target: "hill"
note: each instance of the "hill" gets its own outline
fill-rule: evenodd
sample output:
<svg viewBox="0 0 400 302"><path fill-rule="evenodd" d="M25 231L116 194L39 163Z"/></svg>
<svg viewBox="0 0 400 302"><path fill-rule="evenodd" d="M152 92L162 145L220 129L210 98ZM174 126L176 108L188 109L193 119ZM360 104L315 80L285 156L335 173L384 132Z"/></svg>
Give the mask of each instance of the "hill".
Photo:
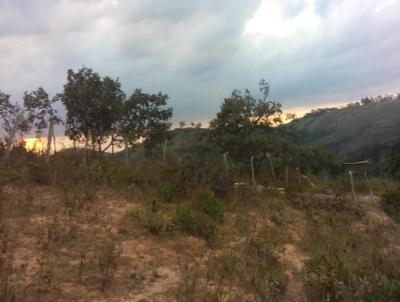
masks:
<svg viewBox="0 0 400 302"><path fill-rule="evenodd" d="M400 101L395 99L389 101L373 102L365 105L355 104L351 104L344 108L328 108L315 110L301 118L291 123L296 129L298 142L302 145L312 146L323 145L343 158L349 157L350 154L356 153L372 146L391 144L400 137Z"/></svg>

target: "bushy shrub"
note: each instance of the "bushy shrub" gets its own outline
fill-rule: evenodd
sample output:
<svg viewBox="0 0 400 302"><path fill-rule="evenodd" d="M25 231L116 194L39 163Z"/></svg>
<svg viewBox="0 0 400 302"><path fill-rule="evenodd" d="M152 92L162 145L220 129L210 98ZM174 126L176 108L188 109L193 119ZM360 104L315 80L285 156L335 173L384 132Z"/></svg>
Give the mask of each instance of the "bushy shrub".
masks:
<svg viewBox="0 0 400 302"><path fill-rule="evenodd" d="M178 197L178 193L176 187L170 182L165 182L160 188L159 193L160 197L164 202L171 203L176 201Z"/></svg>
<svg viewBox="0 0 400 302"><path fill-rule="evenodd" d="M217 232L217 226L206 214L199 212L195 212L191 210L185 206L179 206L176 210L175 216L173 217L172 222L177 228L190 234L204 238L209 244L215 243Z"/></svg>
<svg viewBox="0 0 400 302"><path fill-rule="evenodd" d="M385 212L395 220L395 221L399 222L400 220L400 187L396 188L398 189L391 190L387 190L382 196L381 205Z"/></svg>
<svg viewBox="0 0 400 302"><path fill-rule="evenodd" d="M346 284L350 282L352 275L351 267L347 265L336 255L330 255L323 253L325 254L315 254L307 261L305 269L306 274L305 281L305 285L312 287L312 293L310 290L309 294L312 298L321 301L341 301L345 295Z"/></svg>
<svg viewBox="0 0 400 302"><path fill-rule="evenodd" d="M200 210L208 215L213 219L218 221L222 221L224 216L224 208L221 200L214 196L212 193L208 192L204 192L199 195L198 204L198 206Z"/></svg>
<svg viewBox="0 0 400 302"><path fill-rule="evenodd" d="M33 162L28 162L27 167L27 172L26 170L27 176L27 181L42 185L44 185L48 183L50 179L50 172L48 166L43 163Z"/></svg>
<svg viewBox="0 0 400 302"><path fill-rule="evenodd" d="M164 234L168 231L169 225L168 221L167 221L161 213L152 211L151 209L147 209L144 213L143 217L142 218L143 225L152 233L156 235L160 235Z"/></svg>
<svg viewBox="0 0 400 302"><path fill-rule="evenodd" d="M233 182L232 177L231 177L227 174L219 170L213 177L210 188L215 195L221 198L228 196L231 192L233 188Z"/></svg>
<svg viewBox="0 0 400 302"><path fill-rule="evenodd" d="M99 281L101 290L104 290L111 285L117 267L118 253L115 243L112 239L105 242L97 248L97 266L99 273Z"/></svg>

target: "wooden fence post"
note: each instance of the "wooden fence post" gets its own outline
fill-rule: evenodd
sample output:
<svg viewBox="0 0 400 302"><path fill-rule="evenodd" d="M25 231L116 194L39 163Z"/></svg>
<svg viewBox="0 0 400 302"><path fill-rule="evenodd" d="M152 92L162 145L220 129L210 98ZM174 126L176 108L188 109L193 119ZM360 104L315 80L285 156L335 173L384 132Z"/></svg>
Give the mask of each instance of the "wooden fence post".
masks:
<svg viewBox="0 0 400 302"><path fill-rule="evenodd" d="M367 171L365 168L364 175L365 179L367 183L369 191L371 198L375 195L374 194L368 177Z"/></svg>
<svg viewBox="0 0 400 302"><path fill-rule="evenodd" d="M269 160L271 171L272 177L274 181L276 180L274 168L272 158L270 153L266 153L266 155Z"/></svg>
<svg viewBox="0 0 400 302"><path fill-rule="evenodd" d="M350 170L349 172L350 180L351 187L353 199L355 202L357 199L354 183L354 179L352 171Z"/></svg>
<svg viewBox="0 0 400 302"><path fill-rule="evenodd" d="M168 139L165 139L165 141L163 147L163 159L165 162L166 158L167 148Z"/></svg>
<svg viewBox="0 0 400 302"><path fill-rule="evenodd" d="M227 156L228 152L226 152L223 154L225 169L225 170L227 173L229 169L227 160Z"/></svg>

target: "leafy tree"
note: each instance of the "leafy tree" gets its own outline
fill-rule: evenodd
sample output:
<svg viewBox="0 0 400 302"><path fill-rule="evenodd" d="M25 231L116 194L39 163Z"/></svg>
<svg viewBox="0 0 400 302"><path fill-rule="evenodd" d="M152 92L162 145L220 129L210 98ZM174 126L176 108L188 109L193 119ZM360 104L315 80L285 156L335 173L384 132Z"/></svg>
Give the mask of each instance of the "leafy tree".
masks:
<svg viewBox="0 0 400 302"><path fill-rule="evenodd" d="M60 118L57 114L57 111L53 107L56 102L60 100L60 95L56 95L56 96L50 99L46 91L41 87L36 90L29 93L25 92L24 97L24 105L26 109L29 113L29 118L30 122L33 126L38 134L42 133L44 129L48 129L47 141L46 158L47 163L50 159L50 153L53 140L55 142L54 126L62 122Z"/></svg>
<svg viewBox="0 0 400 302"><path fill-rule="evenodd" d="M361 104L365 106L366 105L370 104L374 102L373 98L365 97L367 98L362 98L361 100Z"/></svg>
<svg viewBox="0 0 400 302"><path fill-rule="evenodd" d="M129 146L133 146L140 140L144 140L147 145L157 142L162 138L171 125L169 120L172 116L172 108L167 107L168 96L161 93L155 94L149 94L143 93L141 89L136 89L126 102L124 104L123 111L119 127L119 132L127 147Z"/></svg>
<svg viewBox="0 0 400 302"><path fill-rule="evenodd" d="M121 89L121 85L118 79L115 80L107 76L102 78L99 74L88 68L84 67L76 72L72 70L68 70L67 75L67 82L64 86L64 90L61 99L67 110L66 129L66 134L71 140L84 142L86 146L91 143L93 150L97 148L99 152L104 152L116 142L117 134L117 127L125 99L125 95ZM109 145L103 149L102 145L111 139Z"/></svg>
<svg viewBox="0 0 400 302"><path fill-rule="evenodd" d="M22 135L27 132L31 129L30 118L26 117L26 113L24 109L17 104L10 103L10 95L4 93L0 91L0 117L2 120L2 126L6 134L4 139L5 143L5 157L8 158L12 147L15 143L15 140L18 134Z"/></svg>
<svg viewBox="0 0 400 302"><path fill-rule="evenodd" d="M238 160L247 160L251 156L265 153L273 148L275 134L276 130L271 126L281 124L281 103L267 100L271 86L264 79L259 82L262 98L256 98L246 89L243 94L240 90L234 90L229 98L224 99L221 109L216 118L210 122L211 136L211 140L224 152L228 151L231 156Z"/></svg>

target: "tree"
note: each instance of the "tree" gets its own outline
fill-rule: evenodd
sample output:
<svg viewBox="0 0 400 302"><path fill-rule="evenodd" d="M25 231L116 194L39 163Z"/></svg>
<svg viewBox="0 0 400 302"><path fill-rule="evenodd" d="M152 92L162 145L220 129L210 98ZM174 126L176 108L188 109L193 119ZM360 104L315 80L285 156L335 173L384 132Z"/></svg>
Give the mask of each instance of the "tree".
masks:
<svg viewBox="0 0 400 302"><path fill-rule="evenodd" d="M224 99L221 109L216 118L210 122L211 135L211 139L223 152L228 151L231 156L238 160L248 159L250 156L264 153L271 150L273 144L271 140L274 130L272 126L282 123L281 116L282 112L280 103L273 101L267 101L270 89L270 85L264 79L259 82L262 97L257 99L246 89L244 93L239 90L234 90L229 98Z"/></svg>
<svg viewBox="0 0 400 302"><path fill-rule="evenodd" d="M10 101L10 95L4 93L0 91L0 117L2 120L2 126L7 135L6 135L4 139L5 143L5 158L8 158L13 145L15 144L15 139L18 134L22 135L30 130L31 126L29 116L27 119L25 110L17 104L12 104Z"/></svg>
<svg viewBox="0 0 400 302"><path fill-rule="evenodd" d="M36 133L41 134L44 129L48 129L47 141L46 156L46 162L49 162L52 143L52 141L55 142L54 126L62 122L59 116L57 116L57 111L53 107L56 102L60 100L60 95L57 95L51 99L45 90L41 86L35 91L29 93L25 92L24 97L24 106L29 113L30 124L31 123L35 129Z"/></svg>
<svg viewBox="0 0 400 302"><path fill-rule="evenodd" d="M172 116L173 109L167 106L168 95L160 93L156 94L149 94L143 93L141 89L136 89L126 102L125 101L120 127L120 133L127 147L128 145L134 146L139 140L143 140L148 144L153 143L160 140L171 125L169 120Z"/></svg>
<svg viewBox="0 0 400 302"><path fill-rule="evenodd" d="M97 148L99 152L104 152L117 141L118 133L117 125L119 121L124 103L125 97L118 79L115 80L107 76L103 78L91 69L84 67L75 72L72 70L68 70L67 75L67 82L64 86L64 90L61 99L67 110L66 129L66 134L71 140L84 142L85 146L92 145L93 151ZM109 140L108 146L103 149L101 146Z"/></svg>
<svg viewBox="0 0 400 302"><path fill-rule="evenodd" d="M373 97L372 99L368 97L364 98L361 99L361 104L365 106L366 105L368 105L374 102Z"/></svg>

